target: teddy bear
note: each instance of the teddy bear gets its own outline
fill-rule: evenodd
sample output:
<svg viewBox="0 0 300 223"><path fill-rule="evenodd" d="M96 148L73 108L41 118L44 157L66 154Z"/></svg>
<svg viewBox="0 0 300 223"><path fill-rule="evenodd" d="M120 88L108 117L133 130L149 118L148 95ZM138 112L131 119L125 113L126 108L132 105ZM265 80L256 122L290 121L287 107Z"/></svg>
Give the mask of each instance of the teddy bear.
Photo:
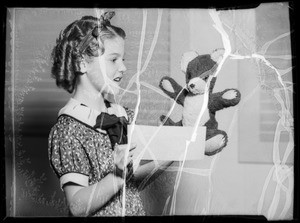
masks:
<svg viewBox="0 0 300 223"><path fill-rule="evenodd" d="M160 117L160 121L165 125L172 126L194 126L200 113L204 100L205 91L207 88L208 94L208 103L204 113L201 117L199 125L206 127L205 155L210 156L220 152L227 145L228 139L227 133L225 131L218 129L218 123L216 119L216 112L222 109L236 105L239 103L241 96L240 92L235 88L226 89L220 92L213 92L217 77L214 75L218 66L222 59L225 51L222 47L214 50L211 54L200 55L194 51L190 51L183 54L181 60L181 69L186 78L186 85L183 87L172 78L168 76L164 76L160 81L159 86L163 92L178 103L178 104L183 106L182 115L182 119L176 123L170 118L163 115Z"/></svg>

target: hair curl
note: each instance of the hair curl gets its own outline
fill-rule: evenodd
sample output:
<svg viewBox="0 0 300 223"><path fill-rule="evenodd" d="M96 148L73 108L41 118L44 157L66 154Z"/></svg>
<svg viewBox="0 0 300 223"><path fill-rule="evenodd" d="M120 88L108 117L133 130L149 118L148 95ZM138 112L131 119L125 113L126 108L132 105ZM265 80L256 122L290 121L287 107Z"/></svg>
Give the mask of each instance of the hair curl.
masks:
<svg viewBox="0 0 300 223"><path fill-rule="evenodd" d="M80 19L75 21L69 25L62 31L61 31L59 36L56 40L56 44L53 49L51 54L52 64L51 74L54 79L56 79L56 85L64 89L70 93L74 91L77 79L77 77L81 74L80 69L80 62L83 58L83 54L89 57L99 56L99 52L104 53L103 43L105 39L111 39L118 36L125 39L125 33L123 29L111 25L109 21L114 14L110 12L103 15L99 19L92 16L85 16ZM86 40L96 27L98 31L98 36L92 36L85 44L83 52L82 50L82 41Z"/></svg>

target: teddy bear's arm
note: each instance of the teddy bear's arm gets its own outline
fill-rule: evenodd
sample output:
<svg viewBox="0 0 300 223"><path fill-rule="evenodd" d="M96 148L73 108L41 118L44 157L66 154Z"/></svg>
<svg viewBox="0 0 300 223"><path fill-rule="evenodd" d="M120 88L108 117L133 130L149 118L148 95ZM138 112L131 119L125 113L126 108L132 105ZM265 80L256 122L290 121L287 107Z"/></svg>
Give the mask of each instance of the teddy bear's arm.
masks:
<svg viewBox="0 0 300 223"><path fill-rule="evenodd" d="M188 92L185 88L181 87L173 78L166 76L161 79L159 86L162 90L162 91L179 104L183 106L184 102L184 100Z"/></svg>
<svg viewBox="0 0 300 223"><path fill-rule="evenodd" d="M161 123L165 126L183 126L182 121L183 120L177 121L179 122L174 122L171 118L164 116L166 115L161 115L160 118Z"/></svg>
<svg viewBox="0 0 300 223"><path fill-rule="evenodd" d="M223 91L210 94L209 104L208 106L210 111L215 112L225 108L237 105L239 103L241 96L240 92L236 89L232 89L234 88L230 89L226 89ZM233 98L227 99L223 97L224 93L231 91L235 92L235 96Z"/></svg>

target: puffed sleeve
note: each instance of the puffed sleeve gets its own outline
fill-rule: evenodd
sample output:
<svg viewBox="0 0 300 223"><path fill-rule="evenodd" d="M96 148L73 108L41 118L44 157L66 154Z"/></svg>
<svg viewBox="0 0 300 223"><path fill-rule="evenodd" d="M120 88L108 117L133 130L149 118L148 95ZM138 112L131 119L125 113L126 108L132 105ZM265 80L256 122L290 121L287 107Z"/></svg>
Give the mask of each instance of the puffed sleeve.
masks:
<svg viewBox="0 0 300 223"><path fill-rule="evenodd" d="M72 182L82 186L88 186L88 182L90 170L90 167L88 157L82 145L78 139L77 139L76 135L70 126L59 127L55 126L51 130L49 136L49 156L50 164L52 168L60 180L60 185L62 189L65 183Z"/></svg>

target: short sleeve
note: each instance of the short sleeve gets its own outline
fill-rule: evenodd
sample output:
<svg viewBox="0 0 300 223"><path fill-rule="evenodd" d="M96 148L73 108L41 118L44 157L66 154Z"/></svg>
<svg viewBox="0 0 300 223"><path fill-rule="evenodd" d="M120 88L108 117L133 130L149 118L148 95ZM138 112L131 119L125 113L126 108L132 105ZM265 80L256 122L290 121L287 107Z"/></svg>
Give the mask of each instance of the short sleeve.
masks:
<svg viewBox="0 0 300 223"><path fill-rule="evenodd" d="M88 157L82 145L76 136L75 131L71 126L64 126L59 128L56 126L54 126L51 131L49 135L49 156L50 164L52 168L56 174L60 179L61 187L68 182L73 182L83 186L87 186L90 172L90 167Z"/></svg>

